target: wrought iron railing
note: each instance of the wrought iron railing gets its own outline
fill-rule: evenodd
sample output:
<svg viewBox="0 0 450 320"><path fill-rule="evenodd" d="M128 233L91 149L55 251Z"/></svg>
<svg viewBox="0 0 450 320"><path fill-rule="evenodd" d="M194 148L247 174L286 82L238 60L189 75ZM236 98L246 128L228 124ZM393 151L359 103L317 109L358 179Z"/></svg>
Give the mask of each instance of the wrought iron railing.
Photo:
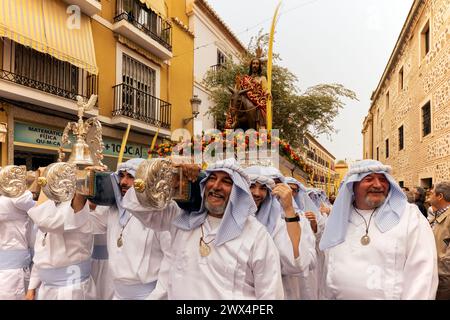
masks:
<svg viewBox="0 0 450 320"><path fill-rule="evenodd" d="M42 53L25 46L12 42L11 51L8 61L2 61L0 68L0 79L12 82L21 85L65 98L75 100L78 95L89 98L91 94L96 94L98 91L98 86L97 77L69 63L57 59L50 55Z"/></svg>
<svg viewBox="0 0 450 320"><path fill-rule="evenodd" d="M170 129L171 121L171 104L155 97L143 91L137 89L129 85L123 83L114 86L114 108L112 114L114 116L122 115L133 119L142 121L155 126L160 126L163 128Z"/></svg>
<svg viewBox="0 0 450 320"><path fill-rule="evenodd" d="M166 48L171 51L172 50L171 39L171 24L160 16L148 8L138 0L116 0L116 15L113 20L117 22L122 20L126 20Z"/></svg>

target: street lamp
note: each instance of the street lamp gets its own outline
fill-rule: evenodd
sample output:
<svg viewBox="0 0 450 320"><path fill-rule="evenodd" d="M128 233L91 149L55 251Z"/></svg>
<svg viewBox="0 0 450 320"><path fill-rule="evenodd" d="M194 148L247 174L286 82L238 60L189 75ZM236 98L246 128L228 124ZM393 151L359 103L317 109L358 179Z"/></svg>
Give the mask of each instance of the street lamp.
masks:
<svg viewBox="0 0 450 320"><path fill-rule="evenodd" d="M197 95L194 95L193 98L190 99L190 101L192 108L192 113L193 117L183 119L183 124L185 125L189 123L189 122L197 117L200 112L199 111L199 107L202 101L201 100Z"/></svg>

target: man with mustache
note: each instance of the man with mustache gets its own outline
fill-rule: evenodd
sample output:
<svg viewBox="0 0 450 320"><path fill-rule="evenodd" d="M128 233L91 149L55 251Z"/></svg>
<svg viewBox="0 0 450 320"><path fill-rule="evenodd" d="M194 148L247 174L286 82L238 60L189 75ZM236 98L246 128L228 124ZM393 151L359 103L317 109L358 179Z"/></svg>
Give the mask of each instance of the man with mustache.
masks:
<svg viewBox="0 0 450 320"><path fill-rule="evenodd" d="M390 174L391 168L375 160L365 160L355 163L349 171L341 187L327 222L320 244L320 249L325 252L324 275L323 274L324 299L434 299L438 283L437 272L437 260L433 234L426 219L415 205L408 203L402 190Z"/></svg>
<svg viewBox="0 0 450 320"><path fill-rule="evenodd" d="M156 230L171 230L172 244L170 267L166 281L168 294L168 299L283 299L283 290L281 278L280 259L277 249L265 227L254 216L257 209L249 188L249 179L247 175L234 159L226 159L209 166L206 172L206 177L200 183L203 201L200 210L195 212L182 211L175 202L171 202L165 209L143 208L137 200L134 188L129 189L124 198L125 207L129 211L145 225Z"/></svg>
<svg viewBox="0 0 450 320"><path fill-rule="evenodd" d="M114 289L113 299L124 300L142 300L151 294L155 296L165 292L160 290L157 281L165 269L161 267L164 260L168 255L171 240L169 232L156 232L151 229L147 228L124 208L124 201L123 197L129 188L133 186L136 171L139 165L144 159L135 158L118 165L118 171L112 174L113 186L116 201L116 205L111 207L97 206L90 214L89 222L94 234L106 234L106 240L108 259L108 266L113 283ZM86 198L77 194L73 202L75 211L85 206Z"/></svg>

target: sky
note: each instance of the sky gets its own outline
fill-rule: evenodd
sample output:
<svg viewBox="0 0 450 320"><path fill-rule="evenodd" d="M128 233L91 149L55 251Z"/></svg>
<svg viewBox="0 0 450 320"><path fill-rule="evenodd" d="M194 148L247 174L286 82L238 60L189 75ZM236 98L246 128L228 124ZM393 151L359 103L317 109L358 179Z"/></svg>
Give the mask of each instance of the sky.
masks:
<svg viewBox="0 0 450 320"><path fill-rule="evenodd" d="M344 100L345 105L333 124L338 131L329 138L324 135L318 137L319 142L339 160L357 160L362 158L362 124L370 106L370 95L377 87L414 0L283 0L277 25L273 50L281 56L280 65L286 67L299 78L297 86L301 93L309 87L323 83L339 83L355 92L359 101ZM278 0L208 0L208 2L245 46L262 29L264 33L269 33L272 19Z"/></svg>

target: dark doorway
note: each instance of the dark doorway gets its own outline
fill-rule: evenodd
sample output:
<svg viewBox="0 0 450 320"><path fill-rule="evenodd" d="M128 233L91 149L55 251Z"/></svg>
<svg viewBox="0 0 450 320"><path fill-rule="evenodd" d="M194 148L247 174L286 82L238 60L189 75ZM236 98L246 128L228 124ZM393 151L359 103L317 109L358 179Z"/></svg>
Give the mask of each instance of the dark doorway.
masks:
<svg viewBox="0 0 450 320"><path fill-rule="evenodd" d="M52 163L57 161L57 154L44 154L31 152L21 151L15 151L14 156L14 165L25 165L28 170L36 170L40 167L45 167Z"/></svg>

